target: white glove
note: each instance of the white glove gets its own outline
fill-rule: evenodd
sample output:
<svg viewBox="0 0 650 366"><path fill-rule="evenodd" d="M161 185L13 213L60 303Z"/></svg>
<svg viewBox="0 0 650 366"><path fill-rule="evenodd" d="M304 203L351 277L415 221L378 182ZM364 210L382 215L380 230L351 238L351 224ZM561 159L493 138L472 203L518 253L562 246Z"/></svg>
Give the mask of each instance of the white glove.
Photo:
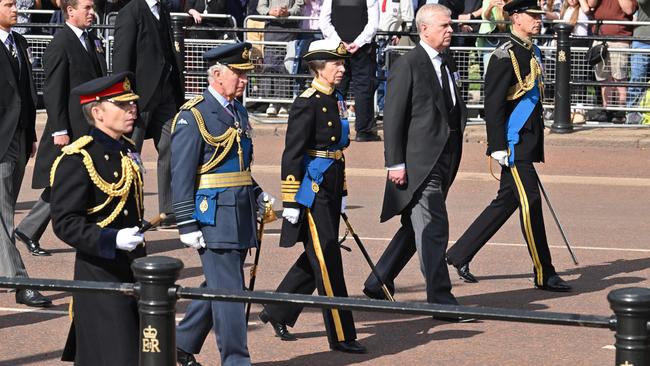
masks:
<svg viewBox="0 0 650 366"><path fill-rule="evenodd" d="M179 235L182 243L189 247L196 249L205 248L206 246L201 230Z"/></svg>
<svg viewBox="0 0 650 366"><path fill-rule="evenodd" d="M286 208L283 210L282 217L284 218L292 224L297 224L300 213L300 209L298 208Z"/></svg>
<svg viewBox="0 0 650 366"><path fill-rule="evenodd" d="M257 215L260 220L264 217L266 205L268 202L272 207L275 201L275 198L265 192L262 192L257 198Z"/></svg>
<svg viewBox="0 0 650 366"><path fill-rule="evenodd" d="M341 214L345 214L346 210L346 200L347 196L343 196L341 202L341 211L340 209Z"/></svg>
<svg viewBox="0 0 650 366"><path fill-rule="evenodd" d="M134 226L134 227L122 229L117 232L116 241L116 245L117 249L128 251L131 251L144 241L144 237L143 233L138 233L140 227Z"/></svg>
<svg viewBox="0 0 650 366"><path fill-rule="evenodd" d="M508 154L506 150L501 150L499 151L495 151L491 153L491 157L497 161L500 165L505 166L509 166L508 158Z"/></svg>

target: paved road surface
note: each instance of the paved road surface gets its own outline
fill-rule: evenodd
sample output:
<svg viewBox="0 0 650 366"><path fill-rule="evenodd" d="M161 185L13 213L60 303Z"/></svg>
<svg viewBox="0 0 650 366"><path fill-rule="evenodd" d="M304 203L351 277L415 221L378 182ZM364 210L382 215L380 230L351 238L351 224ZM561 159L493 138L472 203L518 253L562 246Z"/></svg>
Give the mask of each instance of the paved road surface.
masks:
<svg viewBox="0 0 650 366"><path fill-rule="evenodd" d="M605 315L611 315L605 295L611 290L631 286L649 287L650 265L650 212L650 155L639 137L648 132L602 130L588 133L589 139L602 138L601 144L586 141L585 135L553 136L547 150L546 163L539 166L539 171L581 264L573 265L549 213L545 214L554 263L561 275L572 283L576 291L566 294L549 293L533 289L531 275L532 267L515 215L477 256L471 268L481 282L477 284L464 284L452 273L454 292L463 305ZM249 336L249 349L256 365L439 365L610 365L614 364L613 333L608 330L488 321L466 324L446 324L423 317L357 312L355 316L360 341L370 349L368 355L349 355L329 351L320 313L317 309L306 309L293 331L301 340L284 343L273 337L272 329L257 321L258 306L253 306ZM14 304L13 294L0 293L0 365L58 365L69 324L67 309L70 299L68 293L52 292L55 307L45 310L36 310ZM378 220L384 185L383 147L381 143L354 143L347 152L349 199L348 214L373 258L377 259L398 225L397 219L381 225ZM454 241L496 194L498 183L488 174L485 147L480 138L468 138L459 175L449 195L450 237ZM299 248L282 249L277 246L280 225L276 222L267 227L256 287L260 290L273 290L299 253ZM54 253L53 257L30 257L20 242L19 247L31 277L67 279L72 278L74 253L47 229L42 245ZM279 164L284 138L261 127L256 138L254 175L267 191L279 198ZM202 278L200 262L194 251L182 248L174 231L156 231L147 234L149 254L179 257L185 264L181 284L197 287ZM425 301L424 285L418 264L414 259L397 280L397 298L401 301ZM343 253L348 289L352 297L361 297L362 283L370 272L356 247L352 253ZM150 143L146 148L146 216L151 218L157 212L155 158ZM17 223L22 219L40 193L30 189L31 171L29 167L18 204ZM219 365L214 335L210 335L198 359L205 365ZM188 302L180 301L177 315L181 318Z"/></svg>

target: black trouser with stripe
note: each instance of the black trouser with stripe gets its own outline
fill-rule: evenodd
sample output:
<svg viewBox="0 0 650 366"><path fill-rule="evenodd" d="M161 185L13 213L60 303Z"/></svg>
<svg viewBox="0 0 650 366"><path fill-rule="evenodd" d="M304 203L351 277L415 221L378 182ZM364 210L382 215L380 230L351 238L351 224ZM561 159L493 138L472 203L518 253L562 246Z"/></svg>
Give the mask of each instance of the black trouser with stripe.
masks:
<svg viewBox="0 0 650 366"><path fill-rule="evenodd" d="M343 182L343 165L335 162L326 173L322 184L311 209L305 209L303 226L307 233L307 240L305 244L305 251L298 258L278 287L276 291L284 293L312 294L316 288L320 295L342 297L348 297L345 281L340 247L338 241L341 202ZM356 340L356 332L351 311L324 308L323 312L329 343ZM281 304L271 304L265 306L265 310L272 319L280 323L293 327L302 310L301 306Z"/></svg>
<svg viewBox="0 0 650 366"><path fill-rule="evenodd" d="M497 196L450 249L447 254L449 261L456 266L470 262L476 254L501 227L519 206L521 228L534 266L535 284L540 286L546 283L549 277L556 274L553 266L545 232L542 210L542 204L538 182L538 177L532 162L524 161L516 161L512 168L502 167L499 190Z"/></svg>

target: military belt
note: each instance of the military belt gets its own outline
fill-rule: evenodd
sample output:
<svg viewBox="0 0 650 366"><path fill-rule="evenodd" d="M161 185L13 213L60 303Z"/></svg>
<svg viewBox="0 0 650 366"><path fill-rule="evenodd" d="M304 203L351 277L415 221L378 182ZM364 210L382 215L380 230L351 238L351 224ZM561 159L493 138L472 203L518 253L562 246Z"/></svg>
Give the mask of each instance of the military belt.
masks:
<svg viewBox="0 0 650 366"><path fill-rule="evenodd" d="M307 155L314 157L325 158L329 159L340 160L343 158L343 154L342 150L336 150L332 151L326 150L320 150L308 149L307 151Z"/></svg>
<svg viewBox="0 0 650 366"><path fill-rule="evenodd" d="M243 171L241 172L215 173L207 174L203 174L198 177L196 185L198 189L223 188L242 186L248 186L252 185L252 177L250 171Z"/></svg>

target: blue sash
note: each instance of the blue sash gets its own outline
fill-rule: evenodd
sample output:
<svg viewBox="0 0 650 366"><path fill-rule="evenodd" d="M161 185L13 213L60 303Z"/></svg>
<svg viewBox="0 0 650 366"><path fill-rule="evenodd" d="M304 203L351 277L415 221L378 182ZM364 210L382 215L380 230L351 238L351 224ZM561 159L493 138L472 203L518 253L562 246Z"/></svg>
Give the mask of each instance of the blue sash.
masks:
<svg viewBox="0 0 650 366"><path fill-rule="evenodd" d="M318 157L313 157L305 154L303 162L305 173L298 191L295 196L295 201L300 204L311 209L316 195L323 180L324 174L334 162L334 159ZM349 144L349 124L345 102L342 94L336 91L336 93L341 124L341 135L337 144L331 146L328 150L333 151L342 149Z"/></svg>
<svg viewBox="0 0 650 366"><path fill-rule="evenodd" d="M525 93L510 115L506 123L506 130L509 152L508 160L511 167L514 164L515 158L515 146L519 141L520 135L518 134L534 110L541 97L538 80L535 80L535 84L532 89ZM533 45L536 57L541 66L541 52L537 46Z"/></svg>

